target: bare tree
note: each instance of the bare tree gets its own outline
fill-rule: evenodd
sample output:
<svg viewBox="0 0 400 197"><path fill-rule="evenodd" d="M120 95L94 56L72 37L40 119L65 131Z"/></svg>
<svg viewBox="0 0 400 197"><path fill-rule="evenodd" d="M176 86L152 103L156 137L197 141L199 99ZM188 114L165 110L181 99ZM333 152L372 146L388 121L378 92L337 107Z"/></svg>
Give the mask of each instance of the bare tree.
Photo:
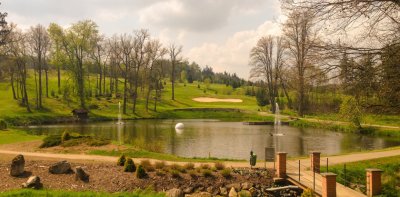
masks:
<svg viewBox="0 0 400 197"><path fill-rule="evenodd" d="M182 46L178 46L175 44L171 44L169 48L169 52L172 69L171 72L171 76L172 94L172 100L175 100L174 94L175 76L175 70L176 66L181 60L181 58L179 56L182 51Z"/></svg>
<svg viewBox="0 0 400 197"><path fill-rule="evenodd" d="M45 62L48 51L50 44L50 38L44 26L43 26L39 24L34 27L31 27L29 33L30 47L32 51L33 55L35 55L35 62L38 74L38 108L41 109L42 107L42 72L46 62ZM47 73L46 76L46 90L48 90L48 82Z"/></svg>
<svg viewBox="0 0 400 197"><path fill-rule="evenodd" d="M123 71L124 83L123 103L123 113L126 114L127 101L128 87L128 82L129 74L131 71L132 66L133 62L133 56L132 58L133 53L134 43L132 36L127 34L125 34L120 36L120 42L119 42L121 53L122 61L121 61L124 67L120 69Z"/></svg>
<svg viewBox="0 0 400 197"><path fill-rule="evenodd" d="M314 17L314 13L307 10L301 9L299 10L294 10L290 13L286 22L284 25L283 30L286 43L285 44L288 49L288 54L291 60L290 64L294 67L296 71L297 83L297 108L299 116L303 116L304 114L306 98L306 82L305 75L313 60L312 51L316 45L317 39L317 33L315 29Z"/></svg>
<svg viewBox="0 0 400 197"><path fill-rule="evenodd" d="M268 92L268 97L271 104L272 111L274 114L276 110L275 99L278 95L278 86L280 78L280 74L282 69L283 63L283 55L284 49L282 45L282 38L279 37L275 38L271 36L263 37L258 41L256 46L251 49L250 56L250 64L251 68L250 75L251 78L258 78L265 81L267 85Z"/></svg>
<svg viewBox="0 0 400 197"><path fill-rule="evenodd" d="M119 78L118 80L119 75L120 65L122 61L122 52L118 36L115 35L113 36L107 40L107 44L109 56L109 63L110 81L109 86L110 84L110 93L112 96L115 87L115 91L116 97L119 93L118 90L118 86Z"/></svg>

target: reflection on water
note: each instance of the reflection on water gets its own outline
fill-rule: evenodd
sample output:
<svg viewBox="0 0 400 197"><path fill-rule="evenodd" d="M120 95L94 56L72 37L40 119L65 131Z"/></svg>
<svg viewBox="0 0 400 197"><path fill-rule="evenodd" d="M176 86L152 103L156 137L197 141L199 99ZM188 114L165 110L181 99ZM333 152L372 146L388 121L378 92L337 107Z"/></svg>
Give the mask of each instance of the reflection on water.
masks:
<svg viewBox="0 0 400 197"><path fill-rule="evenodd" d="M285 136L276 136L271 134L275 133L274 126L260 125L244 125L240 122L224 122L213 120L137 120L133 121L128 121L121 125L110 122L79 124L57 125L30 127L29 132L36 134L59 134L65 131L74 132L87 135L94 135L111 139L120 143L139 144L150 149L155 148L161 148L164 152L186 157L208 157L209 153L213 157L226 158L247 159L251 149L263 159L264 147L275 147L277 151L281 151L288 152L289 156L299 156L306 155L311 151L320 151L324 154L335 154L352 151L356 151L370 149L377 149L400 145L400 141L395 141L383 138L363 136L352 134L340 133L317 129L302 129L285 126L279 126L279 133L283 133ZM175 131L175 124L179 122L184 123L185 127L183 130Z"/></svg>

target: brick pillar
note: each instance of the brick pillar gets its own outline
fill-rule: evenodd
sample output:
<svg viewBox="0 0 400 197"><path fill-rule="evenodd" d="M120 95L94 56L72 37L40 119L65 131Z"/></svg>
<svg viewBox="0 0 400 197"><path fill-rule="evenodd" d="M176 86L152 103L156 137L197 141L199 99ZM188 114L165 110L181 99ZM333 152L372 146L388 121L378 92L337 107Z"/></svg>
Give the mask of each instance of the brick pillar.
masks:
<svg viewBox="0 0 400 197"><path fill-rule="evenodd" d="M277 177L280 178L286 178L286 157L287 153L285 152L278 152L277 155Z"/></svg>
<svg viewBox="0 0 400 197"><path fill-rule="evenodd" d="M322 153L314 151L310 153L311 157L311 170L314 171L314 169L316 173L320 173L320 154Z"/></svg>
<svg viewBox="0 0 400 197"><path fill-rule="evenodd" d="M379 169L366 169L366 179L367 187L366 185L367 191L367 196L370 197L381 194L382 189L381 180L381 175L383 171Z"/></svg>
<svg viewBox="0 0 400 197"><path fill-rule="evenodd" d="M332 173L321 173L322 179L322 197L336 197L336 174Z"/></svg>

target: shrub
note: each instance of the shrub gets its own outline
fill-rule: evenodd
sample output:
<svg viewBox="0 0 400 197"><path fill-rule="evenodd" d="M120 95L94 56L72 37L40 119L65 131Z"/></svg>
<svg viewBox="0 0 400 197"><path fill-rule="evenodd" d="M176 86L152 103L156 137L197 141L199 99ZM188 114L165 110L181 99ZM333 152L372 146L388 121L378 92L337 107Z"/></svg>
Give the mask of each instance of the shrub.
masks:
<svg viewBox="0 0 400 197"><path fill-rule="evenodd" d="M144 178L148 175L147 174L143 166L141 165L139 165L136 171L136 177L140 179Z"/></svg>
<svg viewBox="0 0 400 197"><path fill-rule="evenodd" d="M221 171L221 175L226 178L230 178L231 176L231 169L230 168L226 168Z"/></svg>
<svg viewBox="0 0 400 197"><path fill-rule="evenodd" d="M188 170L193 170L194 168L194 164L192 163L186 163L184 166L185 169Z"/></svg>
<svg viewBox="0 0 400 197"><path fill-rule="evenodd" d="M301 195L301 197L314 197L315 196L313 190L308 188L306 189L305 189Z"/></svg>
<svg viewBox="0 0 400 197"><path fill-rule="evenodd" d="M182 166L181 166L177 164L172 164L171 166L170 164L170 169L174 170L181 171Z"/></svg>
<svg viewBox="0 0 400 197"><path fill-rule="evenodd" d="M239 197L251 197L251 195L248 195L250 194L244 191L240 191L238 194Z"/></svg>
<svg viewBox="0 0 400 197"><path fill-rule="evenodd" d="M125 155L121 155L118 160L117 163L118 166L124 166L125 162L126 162L126 158Z"/></svg>
<svg viewBox="0 0 400 197"><path fill-rule="evenodd" d="M155 170L155 169L149 160L142 160L140 164L142 165L145 170L151 172Z"/></svg>
<svg viewBox="0 0 400 197"><path fill-rule="evenodd" d="M69 132L64 131L61 137L61 141L63 144L66 140L67 141L71 139L71 134L70 136Z"/></svg>
<svg viewBox="0 0 400 197"><path fill-rule="evenodd" d="M188 173L192 178L196 178L197 176L197 174L195 170L192 170L188 171Z"/></svg>
<svg viewBox="0 0 400 197"><path fill-rule="evenodd" d="M175 178L180 178L180 172L177 170L172 169L170 172L172 177Z"/></svg>
<svg viewBox="0 0 400 197"><path fill-rule="evenodd" d="M43 143L40 146L40 148L52 147L57 146L61 144L61 136L59 135L51 135L49 136L48 136L43 139Z"/></svg>
<svg viewBox="0 0 400 197"><path fill-rule="evenodd" d="M157 169L161 169L165 168L166 165L164 161L160 161L155 163L155 168Z"/></svg>
<svg viewBox="0 0 400 197"><path fill-rule="evenodd" d="M0 120L0 130L4 130L7 129L7 122L5 120L1 119Z"/></svg>
<svg viewBox="0 0 400 197"><path fill-rule="evenodd" d="M202 175L205 177L212 177L212 171L208 169L204 169L202 172Z"/></svg>
<svg viewBox="0 0 400 197"><path fill-rule="evenodd" d="M202 164L199 166L203 169L210 169L210 165L206 164Z"/></svg>
<svg viewBox="0 0 400 197"><path fill-rule="evenodd" d="M155 174L158 176L165 176L165 172L161 170L157 170Z"/></svg>
<svg viewBox="0 0 400 197"><path fill-rule="evenodd" d="M133 160L131 158L127 158L124 165L124 172L134 172L136 171L136 167Z"/></svg>
<svg viewBox="0 0 400 197"><path fill-rule="evenodd" d="M214 164L214 166L217 170L221 170L225 169L225 165L222 163L218 162Z"/></svg>
<svg viewBox="0 0 400 197"><path fill-rule="evenodd" d="M105 139L101 139L90 137L86 142L87 145L90 146L102 146L110 144L110 140Z"/></svg>

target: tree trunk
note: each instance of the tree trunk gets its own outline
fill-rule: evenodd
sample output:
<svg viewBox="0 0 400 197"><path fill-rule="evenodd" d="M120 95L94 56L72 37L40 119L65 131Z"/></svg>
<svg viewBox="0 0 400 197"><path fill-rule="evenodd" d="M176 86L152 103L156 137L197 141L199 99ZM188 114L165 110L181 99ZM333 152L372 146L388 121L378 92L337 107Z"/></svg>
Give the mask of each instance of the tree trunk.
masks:
<svg viewBox="0 0 400 197"><path fill-rule="evenodd" d="M12 71L11 76L11 84L13 96L13 99L16 100L17 99L14 85L14 74Z"/></svg>
<svg viewBox="0 0 400 197"><path fill-rule="evenodd" d="M127 86L128 70L128 65L124 65L126 66L125 71L126 71L124 75L124 91L123 98L124 96L123 101L123 113L126 114L127 100ZM116 87L117 89L117 86Z"/></svg>
<svg viewBox="0 0 400 197"><path fill-rule="evenodd" d="M49 98L48 87L48 69L47 67L45 71L46 83L46 97Z"/></svg>
<svg viewBox="0 0 400 197"><path fill-rule="evenodd" d="M175 64L176 63L172 62L172 70L171 77L172 91L172 100L174 100L174 90L175 76Z"/></svg>
<svg viewBox="0 0 400 197"><path fill-rule="evenodd" d="M58 92L60 95L61 91L61 79L60 66L57 66L57 73L58 87Z"/></svg>

